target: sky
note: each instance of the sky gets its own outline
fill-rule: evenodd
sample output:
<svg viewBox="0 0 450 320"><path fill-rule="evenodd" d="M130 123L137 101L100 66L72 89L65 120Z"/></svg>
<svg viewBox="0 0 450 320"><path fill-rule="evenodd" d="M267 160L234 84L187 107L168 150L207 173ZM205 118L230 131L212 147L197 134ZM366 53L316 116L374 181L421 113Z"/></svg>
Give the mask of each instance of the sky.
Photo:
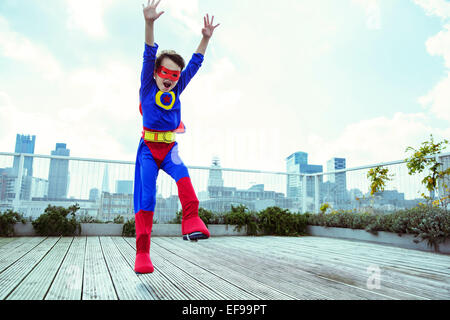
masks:
<svg viewBox="0 0 450 320"><path fill-rule="evenodd" d="M220 157L221 167L277 171L286 171L286 157L297 151L308 152L308 163L323 165L332 157L346 158L348 168L407 158L407 146L418 148L432 134L437 142L450 137L450 0L281 0L276 2L263 0L162 0L158 8L165 13L155 22L155 41L161 49L176 49L188 62L200 42L203 17L206 13L215 16L215 23L220 23L209 44L202 67L181 96L182 119L187 128L186 133L177 136L181 158L187 166L209 166L214 156ZM50 154L57 143L66 143L72 157L134 161L142 129L142 119L138 109L144 37L143 1L131 0L1 0L0 5L0 152L13 152L16 134L36 135L35 154Z"/></svg>

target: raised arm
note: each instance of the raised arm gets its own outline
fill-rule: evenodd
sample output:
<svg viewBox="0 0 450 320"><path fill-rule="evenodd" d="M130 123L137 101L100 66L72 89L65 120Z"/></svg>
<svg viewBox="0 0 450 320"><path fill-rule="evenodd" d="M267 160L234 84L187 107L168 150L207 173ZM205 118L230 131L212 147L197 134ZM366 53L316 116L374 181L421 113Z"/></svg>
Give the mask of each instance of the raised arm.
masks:
<svg viewBox="0 0 450 320"><path fill-rule="evenodd" d="M202 30L202 34L203 36L199 45L195 53L199 53L203 55L205 55L205 54L209 41L213 34L215 28L221 24L218 24L214 26L213 25L214 16L213 15L211 21L209 21L209 15L207 14L204 18L204 27Z"/></svg>
<svg viewBox="0 0 450 320"><path fill-rule="evenodd" d="M145 20L145 43L150 46L154 46L154 21L158 19L164 12L165 11L162 11L158 13L156 12L156 8L160 2L162 0L158 0L155 5L155 0L149 1L151 0L148 0L148 2L147 6L142 5L143 7L143 12Z"/></svg>
<svg viewBox="0 0 450 320"><path fill-rule="evenodd" d="M155 4L154 0L150 4L150 0L148 0L148 5L146 6L143 5L143 12L145 20L145 46L143 66L141 74L141 84L140 95L147 93L153 78L154 67L156 58L156 54L158 47L154 42L154 21L160 17L164 12L157 13L155 8L159 5L160 0Z"/></svg>
<svg viewBox="0 0 450 320"><path fill-rule="evenodd" d="M177 85L178 89L178 94L182 94L181 93L200 68L210 39L211 38L215 28L220 25L213 26L214 15L210 22L208 13L204 18L204 27L202 30L202 34L203 36L199 45L196 51L193 55L186 68L182 71L180 79Z"/></svg>

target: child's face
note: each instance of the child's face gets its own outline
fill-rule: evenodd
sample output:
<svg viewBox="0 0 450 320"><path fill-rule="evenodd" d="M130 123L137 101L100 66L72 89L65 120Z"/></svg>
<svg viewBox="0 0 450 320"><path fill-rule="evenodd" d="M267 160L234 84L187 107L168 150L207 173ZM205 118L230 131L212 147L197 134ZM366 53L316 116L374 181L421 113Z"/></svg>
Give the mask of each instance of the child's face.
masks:
<svg viewBox="0 0 450 320"><path fill-rule="evenodd" d="M178 82L181 69L178 65L169 58L165 57L161 62L161 65L159 69L154 71L154 75L156 83L159 89L164 92L169 92L175 87Z"/></svg>

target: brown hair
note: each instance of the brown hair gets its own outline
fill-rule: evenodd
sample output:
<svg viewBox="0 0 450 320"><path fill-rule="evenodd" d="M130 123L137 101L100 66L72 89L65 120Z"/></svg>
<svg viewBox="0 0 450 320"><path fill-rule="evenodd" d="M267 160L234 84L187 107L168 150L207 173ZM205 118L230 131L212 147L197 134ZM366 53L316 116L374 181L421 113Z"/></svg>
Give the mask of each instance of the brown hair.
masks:
<svg viewBox="0 0 450 320"><path fill-rule="evenodd" d="M155 70L157 70L161 65L162 60L166 57L170 59L176 64L183 70L185 66L185 62L183 58L179 54L172 50L164 50L159 53L155 62Z"/></svg>

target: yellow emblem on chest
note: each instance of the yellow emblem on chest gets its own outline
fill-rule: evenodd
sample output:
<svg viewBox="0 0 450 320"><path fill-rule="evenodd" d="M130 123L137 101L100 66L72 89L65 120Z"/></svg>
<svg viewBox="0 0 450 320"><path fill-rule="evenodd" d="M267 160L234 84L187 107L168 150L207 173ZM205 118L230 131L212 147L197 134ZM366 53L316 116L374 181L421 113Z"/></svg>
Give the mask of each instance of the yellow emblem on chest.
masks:
<svg viewBox="0 0 450 320"><path fill-rule="evenodd" d="M175 102L176 98L176 97L173 91L167 92L159 91L155 96L155 101L158 106L166 110L170 110L173 106Z"/></svg>

